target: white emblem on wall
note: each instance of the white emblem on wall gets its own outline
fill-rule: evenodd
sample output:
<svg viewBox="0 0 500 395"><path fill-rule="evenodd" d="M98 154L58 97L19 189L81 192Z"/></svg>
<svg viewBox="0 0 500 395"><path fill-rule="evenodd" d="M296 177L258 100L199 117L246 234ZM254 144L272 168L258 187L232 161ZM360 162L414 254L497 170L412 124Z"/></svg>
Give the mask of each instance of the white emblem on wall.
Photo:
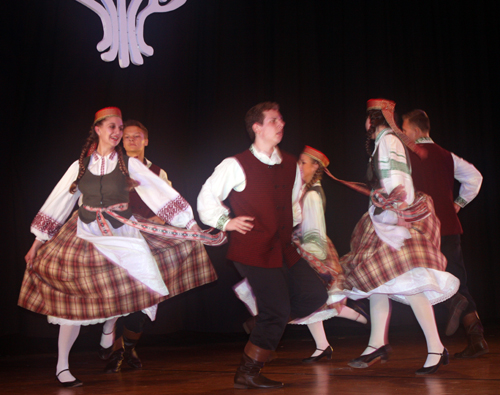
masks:
<svg viewBox="0 0 500 395"><path fill-rule="evenodd" d="M121 68L129 67L130 61L135 65L141 65L144 63L142 55L148 56L152 56L154 52L153 48L145 43L144 38L144 26L146 18L151 14L172 11L182 6L188 0L148 0L149 4L137 15L138 10L143 0L131 0L127 11L126 0L117 0L116 7L113 0L101 0L102 4L95 0L75 0L86 6L95 12L100 17L103 28L103 39L96 45L99 52L107 51L101 54L102 60L109 62L114 61L118 54L119 64Z"/></svg>

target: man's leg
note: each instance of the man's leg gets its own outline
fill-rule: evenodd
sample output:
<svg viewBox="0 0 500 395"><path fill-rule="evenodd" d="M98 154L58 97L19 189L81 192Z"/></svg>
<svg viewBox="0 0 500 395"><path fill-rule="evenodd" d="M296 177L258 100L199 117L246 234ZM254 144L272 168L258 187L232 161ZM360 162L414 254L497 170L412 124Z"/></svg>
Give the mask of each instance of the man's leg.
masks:
<svg viewBox="0 0 500 395"><path fill-rule="evenodd" d="M484 330L478 315L476 305L474 300L470 294L467 285L467 274L463 258L460 240L460 235L450 235L441 237L441 250L447 259L448 263L446 270L457 277L460 281L460 288L456 295L449 300L448 305L449 311L446 329L446 335L450 336L455 333L459 325L461 318L465 329L468 342L467 347L461 352L454 355L458 358L474 358L489 352L489 348L484 338Z"/></svg>
<svg viewBox="0 0 500 395"><path fill-rule="evenodd" d="M283 383L267 379L260 373L271 352L277 347L290 316L290 304L286 274L284 268L263 268L250 266L235 262L235 266L241 275L247 279L255 295L259 312L255 326L250 335L250 339L245 347L240 366L237 371L234 380L234 388L282 388Z"/></svg>

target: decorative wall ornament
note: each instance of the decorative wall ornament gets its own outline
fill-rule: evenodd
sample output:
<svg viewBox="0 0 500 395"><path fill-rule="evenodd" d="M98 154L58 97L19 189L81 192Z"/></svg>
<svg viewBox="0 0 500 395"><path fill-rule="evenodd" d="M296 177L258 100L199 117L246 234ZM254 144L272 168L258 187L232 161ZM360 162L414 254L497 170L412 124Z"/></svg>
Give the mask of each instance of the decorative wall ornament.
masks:
<svg viewBox="0 0 500 395"><path fill-rule="evenodd" d="M154 13L159 13L172 11L180 7L185 4L187 0L148 0L148 5L137 15L138 10L143 0L131 0L127 11L126 0L117 0L116 7L113 0L101 0L101 2L94 0L75 0L86 6L96 13L100 17L103 28L103 39L96 45L99 52L107 51L101 54L101 59L107 62L114 61L118 55L119 64L121 68L129 67L130 61L135 65L141 65L144 63L142 55L148 56L152 56L154 52L153 48L145 43L143 34L145 21L148 16Z"/></svg>

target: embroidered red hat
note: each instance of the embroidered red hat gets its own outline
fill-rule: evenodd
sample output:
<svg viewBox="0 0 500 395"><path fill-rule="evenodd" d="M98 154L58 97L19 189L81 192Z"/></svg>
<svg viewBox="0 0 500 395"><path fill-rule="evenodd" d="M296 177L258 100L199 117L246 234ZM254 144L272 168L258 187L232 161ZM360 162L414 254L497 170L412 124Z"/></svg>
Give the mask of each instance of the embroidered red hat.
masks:
<svg viewBox="0 0 500 395"><path fill-rule="evenodd" d="M94 125L98 122L108 117L115 116L121 118L122 118L122 114L120 109L116 107L106 107L96 112L94 121Z"/></svg>
<svg viewBox="0 0 500 395"><path fill-rule="evenodd" d="M382 113L385 119L391 128L399 137L407 147L418 155L422 160L427 156L426 151L417 145L406 136L396 124L394 117L394 111L396 104L394 101L378 98L380 99L371 99L367 101L367 111L372 110L381 110Z"/></svg>
<svg viewBox="0 0 500 395"><path fill-rule="evenodd" d="M316 160L322 164L322 166L326 168L329 164L330 162L326 155L319 151L309 146L305 146L303 153Z"/></svg>

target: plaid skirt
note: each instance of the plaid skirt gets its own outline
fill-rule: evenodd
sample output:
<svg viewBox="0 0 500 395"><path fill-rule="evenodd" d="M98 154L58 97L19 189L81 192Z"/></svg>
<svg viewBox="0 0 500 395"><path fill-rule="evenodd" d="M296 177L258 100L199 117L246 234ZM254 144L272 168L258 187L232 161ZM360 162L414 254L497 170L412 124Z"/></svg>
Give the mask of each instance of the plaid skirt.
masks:
<svg viewBox="0 0 500 395"><path fill-rule="evenodd" d="M179 239L168 239L164 237L141 232L147 243L157 263L164 281L169 291L169 295L163 296L151 290L143 284L129 275L127 271L106 259L92 244L76 236L78 213L75 213L53 238L42 246L38 251L35 260L26 269L19 296L18 305L34 312L69 320L86 321L98 320L131 313L153 306L164 300L199 286L215 281L217 276L203 244L197 241L187 241Z"/></svg>
<svg viewBox="0 0 500 395"><path fill-rule="evenodd" d="M410 230L411 238L406 240L403 247L399 250L394 249L378 237L368 212L364 214L354 229L351 239L351 251L340 259L340 263L344 270L344 282L340 286L348 290L355 288L364 292L368 292L415 268L426 268L444 272L447 262L440 250L440 221L435 215L431 197L427 197L426 202L431 214L425 219L413 222Z"/></svg>

